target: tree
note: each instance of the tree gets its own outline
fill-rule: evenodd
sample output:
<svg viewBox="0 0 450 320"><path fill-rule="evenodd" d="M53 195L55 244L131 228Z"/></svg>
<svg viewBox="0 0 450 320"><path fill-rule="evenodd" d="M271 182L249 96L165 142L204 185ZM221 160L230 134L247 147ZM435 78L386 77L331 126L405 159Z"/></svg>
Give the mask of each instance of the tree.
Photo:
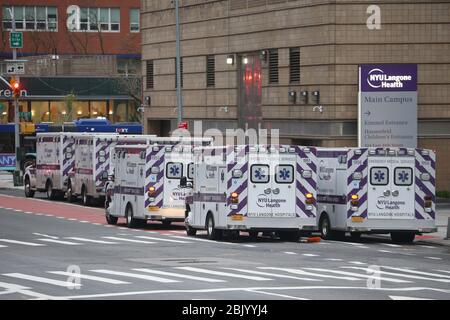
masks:
<svg viewBox="0 0 450 320"><path fill-rule="evenodd" d="M131 75L125 75L127 76L117 77L113 79L113 85L117 91L127 95L131 97L133 105L130 107L137 109L141 107L142 103L141 95L142 91L142 78L137 75L129 76ZM141 115L137 116L133 116L129 119L130 121L141 122ZM114 114L117 114L117 110L114 110Z"/></svg>

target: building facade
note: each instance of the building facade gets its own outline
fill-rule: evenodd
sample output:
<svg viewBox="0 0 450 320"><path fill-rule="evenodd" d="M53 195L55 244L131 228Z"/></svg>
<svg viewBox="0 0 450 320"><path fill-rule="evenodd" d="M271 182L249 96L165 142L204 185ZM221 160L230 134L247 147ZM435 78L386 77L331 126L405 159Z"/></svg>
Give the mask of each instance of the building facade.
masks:
<svg viewBox="0 0 450 320"><path fill-rule="evenodd" d="M450 167L444 163L450 155L450 42L450 3L432 0L373 1L368 0L222 0L180 0L182 77L184 121L203 120L203 129L214 128L220 129L254 127L259 123L268 128L280 129L281 142L330 147L357 145L358 120L358 66L362 64L397 64L410 63L418 65L418 146L436 150L438 158L437 183L439 190L450 190ZM162 1L143 0L141 9L142 35L142 68L144 76L144 95L150 97L150 105L145 112L147 132L165 134L177 126L175 66L175 12L170 0ZM368 27L375 11L371 4L376 4L380 10L381 28Z"/></svg>
<svg viewBox="0 0 450 320"><path fill-rule="evenodd" d="M6 60L12 58L12 51L9 44L9 35L14 23L16 31L23 33L23 47L17 50L17 59L25 61L25 72L19 76L22 88L27 92L19 98L21 121L36 123L47 122L60 123L85 118L105 117L114 122L131 122L140 121L139 107L141 98L140 53L140 0L125 1L93 0L9 0L1 2L0 41L0 68L0 75L7 79L11 77L7 70L8 64ZM6 94L9 89L5 83L0 82L0 124L12 123L14 119L14 108L12 98ZM72 5L79 6L79 13L69 9ZM78 14L79 19L74 19L74 14Z"/></svg>

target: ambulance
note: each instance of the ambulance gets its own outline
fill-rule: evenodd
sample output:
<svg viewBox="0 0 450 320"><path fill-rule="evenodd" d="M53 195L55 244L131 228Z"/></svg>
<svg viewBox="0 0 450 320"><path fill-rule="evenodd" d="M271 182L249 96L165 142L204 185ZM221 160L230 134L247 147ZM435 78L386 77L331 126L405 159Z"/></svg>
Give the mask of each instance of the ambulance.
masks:
<svg viewBox="0 0 450 320"><path fill-rule="evenodd" d="M436 212L435 203L435 181L436 159L434 151L422 149L394 148L350 148L326 149L318 148L319 167L318 172L318 206L317 225L324 239L341 238L348 232L357 239L364 233L389 234L394 242L410 243L414 241L415 235L437 231L435 223Z"/></svg>
<svg viewBox="0 0 450 320"><path fill-rule="evenodd" d="M114 172L108 193L109 200L106 205L106 219L109 224L116 224L119 217L124 217L128 227L132 228L144 225L148 220L159 221L168 226L173 222L183 222L185 218L185 189L180 188L180 180L192 170L192 153L194 140L186 139L180 142L180 138L151 138L152 144L140 145L118 145L112 149ZM208 144L212 143L212 139L206 138L195 142Z"/></svg>
<svg viewBox="0 0 450 320"><path fill-rule="evenodd" d="M187 198L187 211L186 226L188 235L193 236L199 230L206 230L209 239L220 239L223 235L238 236L241 231L248 232L251 238L256 238L260 232L276 232L282 240L297 241L303 232L310 232L316 228L316 198L317 164L316 149L307 147L284 145L267 146L263 145L243 145L241 146L213 147L197 148L194 152L194 168L182 182L192 180L192 196ZM182 186L190 187L188 183L183 183Z"/></svg>
<svg viewBox="0 0 450 320"><path fill-rule="evenodd" d="M52 200L58 197L63 198L67 191L69 176L73 169L74 165L75 140L84 134L80 133L37 133L36 138L36 164L32 166L28 166L25 170L24 177L24 185L26 197L33 197L36 191L45 192L48 199Z"/></svg>

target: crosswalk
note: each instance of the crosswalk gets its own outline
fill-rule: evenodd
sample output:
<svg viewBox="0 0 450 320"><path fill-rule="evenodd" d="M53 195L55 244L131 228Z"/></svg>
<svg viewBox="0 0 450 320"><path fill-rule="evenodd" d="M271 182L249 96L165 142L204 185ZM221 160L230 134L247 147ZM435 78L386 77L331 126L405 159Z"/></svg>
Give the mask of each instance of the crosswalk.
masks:
<svg viewBox="0 0 450 320"><path fill-rule="evenodd" d="M184 266L178 267L153 268L145 267L125 269L121 268L95 269L83 270L79 273L57 270L44 271L40 273L29 274L18 272L0 274L0 288L6 289L5 294L14 291L10 288L26 288L69 287L73 285L73 278L79 279L79 286L85 288L94 283L100 283L114 287L140 285L148 283L151 288L153 284L157 283L168 288L185 287L195 282L197 287L202 284L208 286L231 286L230 282L237 282L233 286L251 287L253 283L266 286L294 286L305 285L313 289L315 285L319 287L337 283L336 280L349 282L354 286L365 287L367 279L377 279L383 283L383 287L391 286L432 286L433 282L447 284L450 280L450 270L424 270L387 266L381 266L376 275L368 268L343 265L335 268L307 267L300 268L265 266L239 267ZM446 284L441 291L450 295L450 290Z"/></svg>

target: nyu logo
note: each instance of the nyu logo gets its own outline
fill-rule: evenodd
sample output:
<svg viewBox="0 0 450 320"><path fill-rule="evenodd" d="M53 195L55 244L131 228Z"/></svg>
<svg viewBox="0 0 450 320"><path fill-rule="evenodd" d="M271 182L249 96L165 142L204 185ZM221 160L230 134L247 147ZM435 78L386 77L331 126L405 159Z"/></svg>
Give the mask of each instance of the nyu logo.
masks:
<svg viewBox="0 0 450 320"><path fill-rule="evenodd" d="M410 75L387 75L382 69L376 68L368 72L367 82L369 86L375 89L386 88L404 88L405 82L412 81L413 77Z"/></svg>

